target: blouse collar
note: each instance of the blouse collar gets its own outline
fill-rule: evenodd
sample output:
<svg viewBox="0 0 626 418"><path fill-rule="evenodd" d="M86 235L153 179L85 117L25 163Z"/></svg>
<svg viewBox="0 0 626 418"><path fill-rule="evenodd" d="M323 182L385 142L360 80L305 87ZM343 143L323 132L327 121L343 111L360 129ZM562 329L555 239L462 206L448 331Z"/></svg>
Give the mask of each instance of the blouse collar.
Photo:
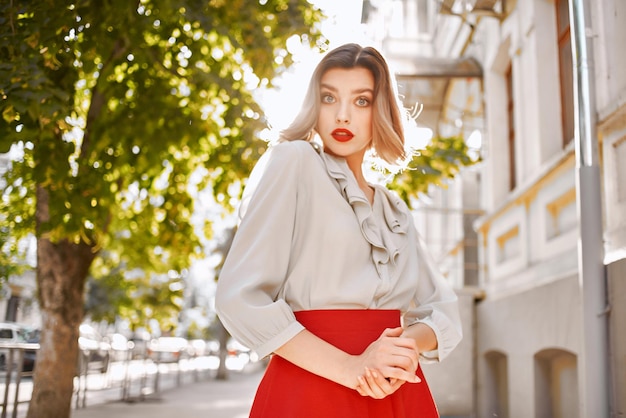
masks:
<svg viewBox="0 0 626 418"><path fill-rule="evenodd" d="M336 181L340 192L351 206L355 214L364 237L373 247L373 258L376 264L386 264L393 263L399 253L399 249L404 247L408 238L407 232L410 225L409 215L402 201L385 187L378 185L373 185L375 190L374 205L370 204L364 193L358 185L356 180L346 161L342 158L331 155L324 152L320 152L327 171L330 177ZM382 219L375 216L374 207L382 210Z"/></svg>

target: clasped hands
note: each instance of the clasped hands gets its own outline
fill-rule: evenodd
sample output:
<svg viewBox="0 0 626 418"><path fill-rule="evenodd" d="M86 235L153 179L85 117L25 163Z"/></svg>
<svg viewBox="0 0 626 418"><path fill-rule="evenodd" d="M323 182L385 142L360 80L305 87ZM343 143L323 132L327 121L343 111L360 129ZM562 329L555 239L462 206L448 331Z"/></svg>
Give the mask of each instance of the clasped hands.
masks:
<svg viewBox="0 0 626 418"><path fill-rule="evenodd" d="M363 396L369 396L376 399L381 399L393 393L405 383L418 383L422 381L415 375L419 362L419 351L414 338L402 337L403 327L385 329L379 338L371 344L361 355L357 356L358 366L362 374L357 377L356 391Z"/></svg>

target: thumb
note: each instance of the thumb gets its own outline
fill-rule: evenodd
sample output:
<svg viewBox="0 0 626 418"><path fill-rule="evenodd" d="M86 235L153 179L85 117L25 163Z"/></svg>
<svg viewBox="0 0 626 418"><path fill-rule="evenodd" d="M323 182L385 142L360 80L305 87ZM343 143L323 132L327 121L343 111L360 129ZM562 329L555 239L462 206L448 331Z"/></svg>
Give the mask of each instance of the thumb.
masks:
<svg viewBox="0 0 626 418"><path fill-rule="evenodd" d="M395 328L387 328L383 331L382 336L389 337L398 337L402 335L403 331L404 331L402 327L399 327Z"/></svg>

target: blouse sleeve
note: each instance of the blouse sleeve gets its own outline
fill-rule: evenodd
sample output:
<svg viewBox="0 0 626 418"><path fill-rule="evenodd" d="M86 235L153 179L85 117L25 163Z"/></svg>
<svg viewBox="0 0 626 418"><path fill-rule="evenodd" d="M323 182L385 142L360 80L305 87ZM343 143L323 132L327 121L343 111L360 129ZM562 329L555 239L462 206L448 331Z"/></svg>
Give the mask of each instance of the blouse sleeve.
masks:
<svg viewBox="0 0 626 418"><path fill-rule="evenodd" d="M262 174L257 173L258 184L252 194L218 279L216 294L216 310L224 326L236 339L256 352L261 358L270 354L304 329L296 319L289 305L278 296L286 276L289 262L291 240L295 222L298 181L299 147L295 144L284 143L267 150Z"/></svg>
<svg viewBox="0 0 626 418"><path fill-rule="evenodd" d="M405 324L409 326L417 323L423 323L432 328L435 333L438 344L437 349L421 353L421 359L425 362L435 362L444 360L462 339L462 329L458 305L458 297L450 285L442 276L420 237L416 235L419 264L419 278L414 307L407 312L404 317Z"/></svg>

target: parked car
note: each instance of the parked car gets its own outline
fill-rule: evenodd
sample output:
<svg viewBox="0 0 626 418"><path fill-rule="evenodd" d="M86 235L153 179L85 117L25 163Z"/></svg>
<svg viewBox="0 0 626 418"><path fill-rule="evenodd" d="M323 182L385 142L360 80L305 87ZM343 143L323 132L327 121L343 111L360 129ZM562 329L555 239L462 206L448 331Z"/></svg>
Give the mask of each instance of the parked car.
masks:
<svg viewBox="0 0 626 418"><path fill-rule="evenodd" d="M111 345L102 338L93 327L87 324L81 324L79 328L79 337L78 341L79 347L79 352L83 355L78 358L78 372L80 373L84 360L86 360L86 371L96 370L102 373L107 373L111 358ZM24 370L33 370L36 364L36 360L37 350L31 349L26 349L24 355ZM26 342L39 344L40 340L40 330L30 332Z"/></svg>
<svg viewBox="0 0 626 418"><path fill-rule="evenodd" d="M219 353L220 345L219 341L215 340L208 340L207 343L206 349L207 355L212 356L217 356Z"/></svg>
<svg viewBox="0 0 626 418"><path fill-rule="evenodd" d="M132 344L132 359L146 359L147 355L148 346L151 340L151 336L147 331L143 330L138 330L133 333L129 340Z"/></svg>
<svg viewBox="0 0 626 418"><path fill-rule="evenodd" d="M129 359L130 351L129 344L129 340L123 335L119 333L114 333L106 336L106 340L110 343L111 349L111 356L112 360L117 361L124 361Z"/></svg>
<svg viewBox="0 0 626 418"><path fill-rule="evenodd" d="M25 328L15 323L3 322L0 325L0 344L7 344L26 343L26 333ZM10 354L10 348L0 346L0 369L5 370ZM18 354L16 350L13 355L13 364L17 365Z"/></svg>
<svg viewBox="0 0 626 418"><path fill-rule="evenodd" d="M194 339L189 341L189 345L191 350L191 354L196 357L199 357L204 356L208 354L208 348L207 343L205 340L199 339Z"/></svg>
<svg viewBox="0 0 626 418"><path fill-rule="evenodd" d="M24 350L24 356L23 371L33 371L35 366L36 356L38 349L32 348ZM32 344L39 344L40 336L40 329L30 329L27 333L26 338L26 342Z"/></svg>
<svg viewBox="0 0 626 418"><path fill-rule="evenodd" d="M109 366L111 355L111 346L90 324L82 323L79 328L79 348L83 355L80 360L87 360L87 371L92 370L97 370L102 373L106 373Z"/></svg>
<svg viewBox="0 0 626 418"><path fill-rule="evenodd" d="M180 337L160 337L150 341L147 352L149 358L158 363L168 363L177 362L182 359L190 357L190 347L187 339Z"/></svg>

